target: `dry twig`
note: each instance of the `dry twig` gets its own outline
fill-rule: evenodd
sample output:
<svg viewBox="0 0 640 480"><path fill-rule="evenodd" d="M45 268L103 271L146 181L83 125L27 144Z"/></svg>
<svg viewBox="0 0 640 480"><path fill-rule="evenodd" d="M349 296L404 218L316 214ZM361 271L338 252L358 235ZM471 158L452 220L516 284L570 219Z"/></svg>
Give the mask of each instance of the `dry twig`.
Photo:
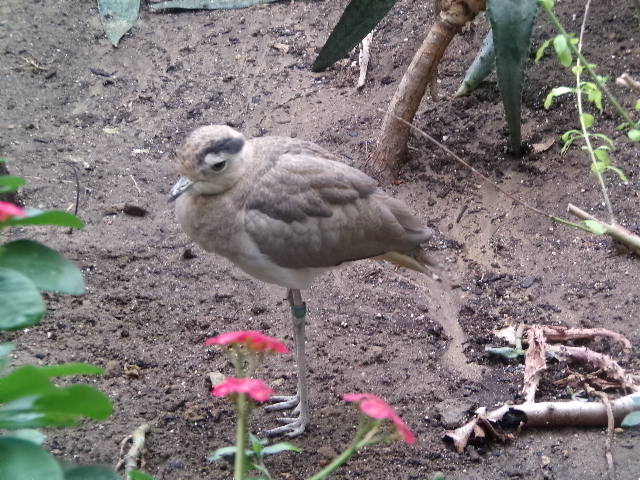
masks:
<svg viewBox="0 0 640 480"><path fill-rule="evenodd" d="M133 432L122 440L120 453L121 458L114 469L118 470L124 466L125 476L127 480L130 478L130 473L143 463L141 456L144 449L145 438L147 433L150 431L150 425L145 423L136 428ZM131 445L126 454L124 454L124 450L129 441Z"/></svg>
<svg viewBox="0 0 640 480"><path fill-rule="evenodd" d="M371 44L373 37L374 31L371 31L361 42L359 57L358 61L360 69L359 77L356 88L359 90L363 88L365 84L366 80L367 72L370 56L370 50Z"/></svg>

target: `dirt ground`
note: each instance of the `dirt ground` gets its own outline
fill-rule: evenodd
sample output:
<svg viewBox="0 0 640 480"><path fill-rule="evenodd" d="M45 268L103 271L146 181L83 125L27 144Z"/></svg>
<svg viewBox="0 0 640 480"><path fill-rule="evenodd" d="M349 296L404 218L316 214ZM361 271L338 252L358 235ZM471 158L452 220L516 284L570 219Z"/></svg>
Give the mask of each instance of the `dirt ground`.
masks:
<svg viewBox="0 0 640 480"><path fill-rule="evenodd" d="M88 294L78 298L48 295L48 318L28 331L0 336L18 343L15 364L85 361L106 367L106 377L86 379L113 398L116 410L111 419L72 430L48 431L47 446L62 459L80 463L115 463L121 439L144 421L153 425L144 456L146 470L162 480L229 479L233 474L226 465L206 462L209 452L232 441L234 416L230 403L210 397L207 371L231 372L223 354L202 344L211 335L236 329L257 329L294 343L283 289L255 281L230 264L194 246L178 226L166 195L176 179L172 154L188 132L199 125L227 122L250 136L276 134L313 140L359 166L374 147L384 110L434 16L430 1L400 0L376 32L366 87L356 92L357 70L347 61L323 73L312 73L309 66L348 1L293 1L234 11L152 14L144 4L138 24L115 50L105 40L94 1L6 0L0 3L0 155L8 158L10 171L29 180L20 198L29 207L69 209L77 196L72 164L80 166L80 209L87 228L69 235L63 229L30 229L11 233L44 241L77 262L86 276ZM410 141L410 161L390 193L405 200L438 234L431 247L459 288L448 291L416 274L371 261L359 262L332 272L304 294L309 304L308 347L313 415L306 434L294 440L305 452L274 457L267 462L275 478L293 480L307 477L347 444L355 430L355 413L339 399L346 392L373 392L393 404L420 439L414 448L398 443L365 451L332 478L407 479L424 480L439 469L450 479L605 479L603 428L524 430L513 443L477 447L460 456L441 441L444 430L468 419L475 408L519 400L523 365L487 357L484 346L500 344L491 330L517 322L607 328L623 333L640 348L640 262L608 240L549 223L494 191L420 137ZM415 122L515 195L552 214L563 215L569 201L605 219L606 213L585 156L577 148L560 157L560 141L546 151L515 159L506 154L506 131L495 78L469 98L451 99L486 30L484 19L454 41L439 70L439 101L425 99ZM640 75L639 27L629 2L594 2L586 31L586 54L613 79L624 72ZM531 144L547 141L576 126L574 101L566 99L547 112L542 103L551 86L571 85L572 76L550 59L530 68L523 106L524 135ZM618 140L616 163L631 178L627 186L608 176L612 200L619 223L640 234L640 168L638 150L612 129L618 122L608 106L597 122ZM640 477L640 431L626 430L615 434L614 455L619 480ZM274 389L287 394L295 389L294 361L291 355L269 361L259 373ZM539 400L568 399L570 394L550 382L567 374L567 365L556 365L541 386ZM558 9L569 31L578 31L582 11L576 3L563 2ZM257 409L252 423L256 433L275 425L276 415ZM534 32L536 46L550 36L551 29L542 19ZM634 104L634 96L612 85L627 108ZM640 368L638 353L622 362L625 368ZM589 346L615 355L607 341Z"/></svg>

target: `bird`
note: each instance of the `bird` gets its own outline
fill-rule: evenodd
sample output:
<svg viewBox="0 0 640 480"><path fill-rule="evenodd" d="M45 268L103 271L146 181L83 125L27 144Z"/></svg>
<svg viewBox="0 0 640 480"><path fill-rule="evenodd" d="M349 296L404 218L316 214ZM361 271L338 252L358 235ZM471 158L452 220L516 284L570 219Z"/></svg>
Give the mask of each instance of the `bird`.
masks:
<svg viewBox="0 0 640 480"><path fill-rule="evenodd" d="M302 299L301 290L308 289L319 276L333 268L349 262L371 258L385 260L438 278L436 272L437 263L420 247L434 234L410 210L408 206L380 189L376 181L360 170L348 165L340 158L314 143L296 138L265 136L248 139L240 132L226 125L207 125L195 129L176 152L177 168L180 177L169 193L169 201L174 201L177 220L184 232L203 249L222 256L256 279L285 287L292 314L297 372L297 391L295 395L274 397L270 410L293 409L290 416L279 419L284 425L266 431L268 435L296 436L304 432L309 420L308 394L306 377L305 334L306 303Z"/></svg>

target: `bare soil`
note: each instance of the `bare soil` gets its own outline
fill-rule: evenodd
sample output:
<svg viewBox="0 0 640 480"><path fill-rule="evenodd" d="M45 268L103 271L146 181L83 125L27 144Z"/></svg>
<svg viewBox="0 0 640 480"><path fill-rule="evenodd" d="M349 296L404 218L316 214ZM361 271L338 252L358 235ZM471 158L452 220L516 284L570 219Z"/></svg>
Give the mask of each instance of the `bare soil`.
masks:
<svg viewBox="0 0 640 480"><path fill-rule="evenodd" d="M214 449L232 443L234 416L230 403L210 397L207 371L231 372L223 354L202 344L207 337L229 330L259 329L292 343L289 313L282 289L253 280L225 261L200 250L181 231L165 198L175 179L172 154L190 130L203 124L230 123L249 136L278 134L313 140L359 166L374 147L382 114L434 16L430 1L400 0L376 32L366 87L356 92L357 69L348 60L323 73L312 73L309 66L348 1L289 1L244 10L153 14L143 5L139 23L117 48L110 47L103 33L94 1L6 0L0 3L0 155L9 159L9 170L29 179L20 199L29 207L73 209L77 191L71 162L80 170L80 211L88 226L71 234L61 229L28 229L11 235L33 237L60 250L84 270L89 292L83 297L48 296L49 315L38 327L0 337L18 343L15 364L85 361L106 367L108 375L86 379L114 399L116 414L101 424L87 422L78 429L48 431L47 446L62 459L73 462L114 464L121 439L144 421L153 425L144 456L146 470L162 480L229 479L233 472L224 464L209 464L205 458ZM566 428L524 431L510 444L478 446L459 456L440 440L445 429L465 421L475 408L519 400L523 366L486 356L485 346L499 344L491 330L519 322L614 329L640 346L640 265L637 258L605 239L553 224L499 194L420 137L411 138L409 163L389 191L406 201L438 234L431 247L459 288L448 291L421 276L372 261L359 262L330 273L304 296L309 304L308 347L313 415L307 433L294 440L305 452L274 457L268 464L275 478L304 479L346 446L355 429L355 413L340 400L343 393L364 391L380 395L393 404L420 439L414 448L399 443L367 450L333 477L384 480L392 477L423 480L439 469L451 479L605 479L604 429ZM454 40L439 70L439 100L425 99L415 122L516 196L552 214L563 215L570 201L606 220L602 199L583 154L577 147L561 157L559 140L545 151L518 159L508 156L502 109L494 78L469 98L451 99L486 30L483 20ZM624 72L640 75L639 27L629 2L593 2L586 34L585 54L613 79ZM542 105L550 87L573 84L571 75L549 59L530 67L523 108L524 134L529 143L546 142L578 124L573 99L562 99L548 112ZM638 150L612 129L619 121L608 108L598 119L599 128L617 138L616 164L630 176L628 186L608 175L612 200L619 223L640 234L640 168ZM620 480L639 478L640 431L631 429L615 433L614 456ZM294 361L291 356L270 360L259 372L280 393L295 390ZM569 31L579 31L580 5L564 1L558 9ZM257 433L275 425L276 415L257 409L252 424ZM568 399L570 394L545 379L539 399ZM534 33L536 46L552 33L542 18ZM630 92L611 86L628 108L636 102ZM625 368L639 369L638 354L623 361ZM566 365L554 366L555 378L568 374ZM590 346L616 355L605 341Z"/></svg>

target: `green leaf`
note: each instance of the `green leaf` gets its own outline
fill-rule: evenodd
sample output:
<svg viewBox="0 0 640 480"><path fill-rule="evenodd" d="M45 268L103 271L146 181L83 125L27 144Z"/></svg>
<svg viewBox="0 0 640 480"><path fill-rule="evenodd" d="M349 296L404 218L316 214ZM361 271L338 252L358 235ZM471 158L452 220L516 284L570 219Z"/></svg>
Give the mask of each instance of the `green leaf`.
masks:
<svg viewBox="0 0 640 480"><path fill-rule="evenodd" d="M593 173L597 175L602 175L608 166L605 163L601 162L595 162L593 163L592 163L590 168L592 172Z"/></svg>
<svg viewBox="0 0 640 480"><path fill-rule="evenodd" d="M11 353L15 350L15 345L12 343L0 343L0 374L1 374L9 360L8 358Z"/></svg>
<svg viewBox="0 0 640 480"><path fill-rule="evenodd" d="M60 466L53 456L44 449L29 441L20 439L4 437L0 439L0 478L8 480L64 480L63 472Z"/></svg>
<svg viewBox="0 0 640 480"><path fill-rule="evenodd" d="M640 411L634 411L625 416L625 417L622 421L621 426L624 427L635 427L640 426Z"/></svg>
<svg viewBox="0 0 640 480"><path fill-rule="evenodd" d="M552 0L539 0L539 2L543 7L544 8L548 10L552 10L554 6L554 1Z"/></svg>
<svg viewBox="0 0 640 480"><path fill-rule="evenodd" d="M601 223L597 221L593 220L585 220L579 223L584 226L587 231L596 235L604 235L607 231L606 227Z"/></svg>
<svg viewBox="0 0 640 480"><path fill-rule="evenodd" d="M236 451L236 446L228 446L226 447L218 448L207 457L207 460L211 462L222 460L228 460L234 456Z"/></svg>
<svg viewBox="0 0 640 480"><path fill-rule="evenodd" d="M461 85L455 94L456 97L466 95L475 90L478 86L491 72L495 66L495 51L492 32L488 32L485 37L482 45L477 55L469 68Z"/></svg>
<svg viewBox="0 0 640 480"><path fill-rule="evenodd" d="M597 133L591 133L590 136L598 138L602 140L607 143L608 147L612 150L615 150L615 142L607 136L603 134ZM604 147L600 147L598 148L602 148Z"/></svg>
<svg viewBox="0 0 640 480"><path fill-rule="evenodd" d="M236 9L249 7L261 4L273 3L281 0L172 0L163 2L155 4L150 4L149 8L152 12L167 9L187 9L191 10L196 9L206 9L210 10L221 9Z"/></svg>
<svg viewBox="0 0 640 480"><path fill-rule="evenodd" d="M113 411L113 407L111 402L107 396L95 388L88 385L80 384L76 384L62 388L58 388L40 397L36 402L36 408L51 418L61 418L65 425L71 418L75 424L75 417L86 417L96 420L103 420L109 417Z"/></svg>
<svg viewBox="0 0 640 480"><path fill-rule="evenodd" d="M635 110L640 110L640 100L639 98L636 102L635 106Z"/></svg>
<svg viewBox="0 0 640 480"><path fill-rule="evenodd" d="M490 354L500 356L504 358L510 359L514 359L524 355L525 351L524 350L511 347L489 347L485 347L485 351Z"/></svg>
<svg viewBox="0 0 640 480"><path fill-rule="evenodd" d="M137 470L133 470L135 471L130 472L130 476L131 480L155 480L153 476Z"/></svg>
<svg viewBox="0 0 640 480"><path fill-rule="evenodd" d="M626 184L630 182L629 181L628 178L620 168L613 166L608 166L607 169L613 171L619 178L622 182Z"/></svg>
<svg viewBox="0 0 640 480"><path fill-rule="evenodd" d="M54 210L46 211L35 209L28 209L26 217L15 217L3 222L3 226L41 225L52 225L75 228L82 228L85 226L84 222L74 215L63 211Z"/></svg>
<svg viewBox="0 0 640 480"><path fill-rule="evenodd" d="M582 122L587 129L593 126L595 122L595 119L593 115L588 113L583 113L580 117Z"/></svg>
<svg viewBox="0 0 640 480"><path fill-rule="evenodd" d="M627 134L629 138L630 139L634 142L640 142L640 130L638 129L630 129Z"/></svg>
<svg viewBox="0 0 640 480"><path fill-rule="evenodd" d="M19 429L12 431L4 438L18 438L29 441L37 445L42 445L46 439L45 435L38 430L34 429L23 429Z"/></svg>
<svg viewBox="0 0 640 480"><path fill-rule="evenodd" d="M262 453L263 456L272 455L278 454L287 451L291 451L299 453L302 452L302 449L289 442L280 442L275 444L266 446Z"/></svg>
<svg viewBox="0 0 640 480"><path fill-rule="evenodd" d="M548 39L537 49L535 59L536 60L534 60L537 65L541 59L543 57L546 50L548 48L552 41L552 39Z"/></svg>
<svg viewBox="0 0 640 480"><path fill-rule="evenodd" d="M85 286L81 271L71 262L65 259L56 251L37 242L30 240L22 239L0 246L0 268L8 268L19 272L27 277L41 290L78 295L85 293Z"/></svg>
<svg viewBox="0 0 640 480"><path fill-rule="evenodd" d="M113 46L117 46L120 40L131 28L137 21L140 5L140 0L98 0L98 7L102 23L107 37Z"/></svg>
<svg viewBox="0 0 640 480"><path fill-rule="evenodd" d="M0 177L0 194L11 193L16 191L26 183L25 179L21 177L15 176L4 175Z"/></svg>
<svg viewBox="0 0 640 480"><path fill-rule="evenodd" d="M37 323L44 317L45 311L45 306L41 296L36 286L29 278L14 270L4 268L0 268L0 330L15 330L25 328L33 325Z"/></svg>
<svg viewBox="0 0 640 480"><path fill-rule="evenodd" d="M561 64L566 67L570 67L573 61L571 52L565 36L561 34L554 37L553 42L554 48L556 52L558 58Z"/></svg>
<svg viewBox="0 0 640 480"><path fill-rule="evenodd" d="M107 467L97 466L74 466L64 471L64 480L122 480L120 476L116 474L113 470Z"/></svg>
<svg viewBox="0 0 640 480"><path fill-rule="evenodd" d="M587 99L596 106L602 114L603 109L602 100L603 95L602 92L596 83L592 82L581 82L580 86L581 90L587 94Z"/></svg>
<svg viewBox="0 0 640 480"><path fill-rule="evenodd" d="M80 384L72 385L62 388L56 386L48 380L46 371L34 366L27 365L19 368L4 377L0 377L0 403L5 404L0 407L0 428L14 428L53 426L64 426L76 424L79 417L87 417L97 420L102 420L108 417L112 412L112 404L108 397L91 386Z"/></svg>
<svg viewBox="0 0 640 480"><path fill-rule="evenodd" d="M608 151L605 149L598 148L593 151L594 154L598 161L602 163L606 166L607 166L611 163Z"/></svg>
<svg viewBox="0 0 640 480"><path fill-rule="evenodd" d="M16 369L7 375L0 378L0 403L7 403L25 397L38 395L50 392L56 388L48 379L46 375L38 370L37 366L27 365Z"/></svg>
<svg viewBox="0 0 640 480"><path fill-rule="evenodd" d="M527 61L532 30L537 11L537 0L493 0L487 3L487 14L490 20L494 40L496 60L496 70L509 131L509 139L511 150L518 156L521 152L521 100L526 61Z"/></svg>
<svg viewBox="0 0 640 480"><path fill-rule="evenodd" d="M345 9L337 24L332 31L328 39L322 48L312 67L312 71L317 72L325 69L332 65L338 60L346 56L365 36L369 34L395 4L397 0L351 0Z"/></svg>
<svg viewBox="0 0 640 480"><path fill-rule="evenodd" d="M48 378L52 378L73 375L87 375L104 374L105 372L103 369L93 365L84 363L65 363L56 365L37 367L38 371L44 374Z"/></svg>
<svg viewBox="0 0 640 480"><path fill-rule="evenodd" d="M557 87L552 89L550 93L547 96L544 103L544 108L547 109L552 105L554 98L565 94L575 92L574 88L564 86L560 86L562 87Z"/></svg>

